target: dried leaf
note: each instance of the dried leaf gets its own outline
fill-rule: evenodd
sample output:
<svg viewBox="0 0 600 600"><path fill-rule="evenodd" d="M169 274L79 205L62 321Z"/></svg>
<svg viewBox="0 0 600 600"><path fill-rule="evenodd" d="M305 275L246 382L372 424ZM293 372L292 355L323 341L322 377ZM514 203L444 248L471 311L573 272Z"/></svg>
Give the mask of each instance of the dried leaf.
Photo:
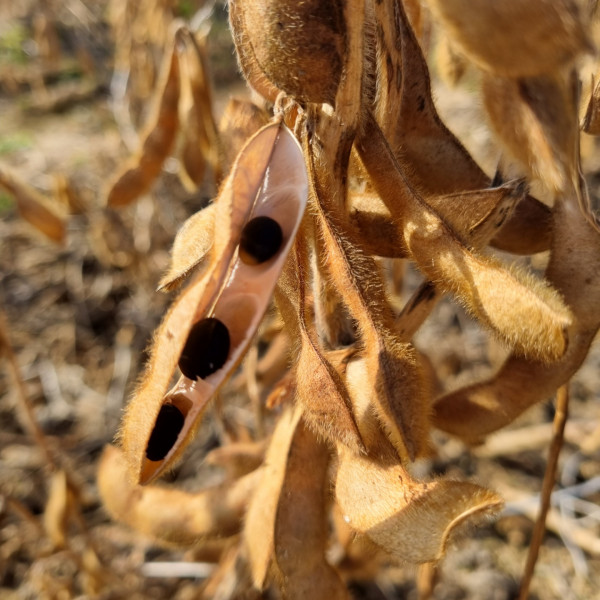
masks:
<svg viewBox="0 0 600 600"><path fill-rule="evenodd" d="M400 560L417 563L439 560L443 554L449 538L463 523L492 514L501 508L502 502L496 494L470 483L445 480L424 483L415 481L398 461L386 440L380 433L369 404L362 396L369 366L364 359L350 361L347 368L347 382L359 420L359 428L369 450L369 456L357 455L338 445L338 466L335 483L335 495L345 520L354 530L367 535L378 545Z"/></svg>
<svg viewBox="0 0 600 600"><path fill-rule="evenodd" d="M205 45L205 39L198 40L192 32L186 29L181 29L179 34L184 43L184 47L179 57L181 71L182 95L180 106L183 115L181 119L183 132L182 163L185 175L183 179L184 185L193 192L203 182L206 163L211 167L216 182L222 178L219 152L220 144L217 129L212 110L212 97L208 72Z"/></svg>
<svg viewBox="0 0 600 600"><path fill-rule="evenodd" d="M28 222L54 242L63 243L66 232L66 219L59 207L52 204L41 194L4 166L0 164L0 185L15 197L20 215Z"/></svg>
<svg viewBox="0 0 600 600"><path fill-rule="evenodd" d="M215 211L215 235L209 267L202 276L197 276L172 305L157 333L144 379L127 408L122 427L121 438L134 482L146 483L159 475L178 459L197 428L206 405L227 376L240 361L262 318L303 214L307 192L306 173L300 147L289 131L282 124L276 123L262 129L243 148L220 194ZM281 238L275 254L262 264L251 264L237 251L245 225L267 216L278 226ZM168 394L167 389L191 334L190 344L200 343L209 372L200 374L194 382L183 374ZM146 455L150 441L157 445L151 461ZM193 361L196 349L185 361ZM219 329L209 329L220 322Z"/></svg>
<svg viewBox="0 0 600 600"><path fill-rule="evenodd" d="M579 3L574 0L507 0L491 3L486 0L428 0L433 14L441 21L452 38L472 61L483 69L499 75L513 77L533 76L554 71L570 63L581 53L594 50Z"/></svg>
<svg viewBox="0 0 600 600"><path fill-rule="evenodd" d="M114 519L121 521L137 531L158 541L170 544L189 545L208 539L230 536L240 531L248 500L260 480L260 473L256 471L236 480L193 493L153 486L143 487L132 485L129 481L125 456L114 446L106 446L100 461L97 478L100 495L106 509Z"/></svg>
<svg viewBox="0 0 600 600"><path fill-rule="evenodd" d="M388 208L401 233L405 247L425 276L441 290L452 294L483 324L488 327L519 353L549 361L562 355L567 347L566 329L571 323L571 315L556 292L541 281L515 270L509 271L497 261L487 257L479 256L468 250L464 243L432 209L428 207L410 187L400 171L380 129L371 121L368 134L362 134L357 146L375 188Z"/></svg>
<svg viewBox="0 0 600 600"><path fill-rule="evenodd" d="M186 220L175 237L171 255L171 263L168 270L161 279L158 290L172 291L178 287L194 272L200 277L209 266L209 255L214 236L214 221L217 204L213 203L195 213Z"/></svg>
<svg viewBox="0 0 600 600"><path fill-rule="evenodd" d="M180 68L175 43L172 42L164 57L161 73L153 101L155 105L144 131L140 137L143 141L140 149L137 154L131 157L115 176L108 186L106 203L110 207L117 207L129 204L142 194L148 191L161 170L164 161L170 153L174 143L178 126L178 106L180 91Z"/></svg>

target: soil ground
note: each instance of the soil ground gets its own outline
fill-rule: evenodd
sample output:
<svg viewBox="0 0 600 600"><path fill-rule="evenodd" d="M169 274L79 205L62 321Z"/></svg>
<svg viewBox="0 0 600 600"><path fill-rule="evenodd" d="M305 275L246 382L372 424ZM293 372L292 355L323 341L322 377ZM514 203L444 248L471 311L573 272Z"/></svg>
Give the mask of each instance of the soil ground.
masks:
<svg viewBox="0 0 600 600"><path fill-rule="evenodd" d="M172 598L181 600L198 597L203 579L147 576L155 562L194 560L194 551L164 549L109 519L102 508L95 485L96 462L104 445L113 441L123 407L141 371L151 336L171 298L154 290L169 260L169 249L179 225L215 192L209 181L200 194L187 194L168 165L150 194L120 212L101 209L104 183L128 153L115 122L109 91L110 68L98 69L93 93L60 107L38 107L39 93L27 82L14 89L0 85L0 161L42 192L51 193L55 175L68 175L87 210L70 218L65 246L54 245L19 218L11 197L0 190L0 306L35 418L53 448L59 453L81 492L79 513L64 526L69 545L57 549L42 528L51 479L48 461L26 431L16 388L5 359L0 366L0 597L8 599L61 598ZM468 449L455 441L437 435L439 457L421 467L430 475L446 475L474 481L502 492L508 503L500 518L453 541L438 570L433 596L438 600L507 600L515 597L528 549L537 494L541 488L553 412L551 401L527 412L519 421L480 448ZM596 347L571 383L571 414L559 467L559 487L568 490L553 500L552 530L545 535L532 588L532 597L542 600L589 599L600 597L600 350ZM415 343L430 357L446 390L491 373L505 354L455 304L444 300L420 332ZM443 118L487 171L493 173L498 155L475 94L466 87L453 91L436 81L436 99ZM376 573L349 572L354 598L376 599L417 598L416 569L383 559ZM165 482L192 491L217 480L220 473L202 464L204 454L223 440L217 419L210 414L185 460ZM230 43L218 38L213 54L217 112L231 94L245 93L237 76ZM10 14L6 4L0 39L6 39L11 27L28 25L27 6L18 15ZM594 164L595 146L589 141L587 177L593 194L600 176ZM83 85L80 75L73 80L48 83L50 92L68 84ZM230 409L233 420L248 417L234 400ZM88 548L94 548L101 566L90 566ZM415 287L420 275L409 271L406 286ZM542 268L543 256L527 262L532 269ZM103 58L110 56L110 48L95 47ZM7 70L0 72L0 84L7 79Z"/></svg>

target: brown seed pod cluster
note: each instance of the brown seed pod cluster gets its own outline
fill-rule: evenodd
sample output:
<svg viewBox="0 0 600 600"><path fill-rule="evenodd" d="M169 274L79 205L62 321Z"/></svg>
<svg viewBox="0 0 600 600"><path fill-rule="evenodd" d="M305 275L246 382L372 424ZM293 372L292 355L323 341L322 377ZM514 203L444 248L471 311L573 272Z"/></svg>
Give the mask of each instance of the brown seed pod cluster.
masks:
<svg viewBox="0 0 600 600"><path fill-rule="evenodd" d="M170 542L201 543L214 536L232 537L229 551L223 553L222 570L236 563L236 591L250 580L256 589L279 588L285 598L349 598L342 576L327 556L329 514L340 540L348 530L397 559L419 564L438 561L458 529L498 512L503 502L497 493L470 482L417 477L413 463L436 453L431 433L438 428L471 444L512 422L522 411L554 394L579 368L600 325L600 233L580 174L577 58L589 48L586 21L573 2L429 2L452 45L484 73L482 94L499 139L521 167L522 177L505 183L490 180L439 117L432 98L428 67L401 0L310 2L232 0L229 14L241 68L250 85L275 107L271 123L263 126L261 109L237 105L228 120L237 140L247 136L215 201L185 224L174 244L172 266L160 285L169 289L189 280L156 333L146 372L125 413L120 434L121 454L110 449L100 465L100 486L109 512L148 534ZM283 325L270 347L289 350L290 366L251 352L243 375L258 415L263 414L256 383L263 375L274 417L256 429L272 433L249 447L219 454L229 476L222 485L194 496L143 485L151 482L180 460L211 400L249 348L273 294ZM412 339L443 294L449 296L510 350L507 360L492 378L437 397L432 365L415 347ZM391 303L379 265L380 256L412 262L425 279L399 311ZM491 255L488 247L523 256L550 251L544 277L512 266ZM548 205L529 195L527 181L541 180L552 200ZM537 27L529 37L522 32L525 21ZM168 503L169 513L154 517L157 507ZM414 20L422 14L409 2ZM118 494L107 482L120 481Z"/></svg>
<svg viewBox="0 0 600 600"><path fill-rule="evenodd" d="M178 133L182 134L183 140L179 154L181 160L180 177L185 187L193 192L202 184L207 164L211 167L214 178L218 181L221 176L220 143L212 111L211 89L207 71L204 40L182 26L173 31L164 53L161 71L154 89L152 108L140 137L140 147L115 174L105 190L107 207L125 207L143 194L148 192L160 173L165 161L175 149Z"/></svg>

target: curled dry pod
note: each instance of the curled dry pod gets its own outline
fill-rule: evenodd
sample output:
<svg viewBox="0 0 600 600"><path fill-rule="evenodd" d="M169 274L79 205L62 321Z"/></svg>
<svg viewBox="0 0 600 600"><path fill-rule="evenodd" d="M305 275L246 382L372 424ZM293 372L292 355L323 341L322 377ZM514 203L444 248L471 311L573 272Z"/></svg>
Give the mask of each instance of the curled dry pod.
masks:
<svg viewBox="0 0 600 600"><path fill-rule="evenodd" d="M242 16L239 24L232 20L234 36L243 35L250 48L245 51L253 55L259 68L277 88L302 101L333 104L341 75L346 44L346 32L344 10L344 3L339 0L324 2L317 0L298 2L294 0L252 0L248 1L234 0L229 5ZM244 31L238 35L235 27L241 27ZM243 69L251 84L253 79Z"/></svg>
<svg viewBox="0 0 600 600"><path fill-rule="evenodd" d="M344 446L338 445L338 466L335 482L335 497L346 522L356 531L365 534L379 546L400 560L416 563L435 561L442 557L449 538L462 525L497 512L502 507L502 501L495 493L468 482L441 480L426 483L414 480L398 460L375 419L363 392L368 364L362 359L350 361L347 367L346 378L355 411L359 418L359 428L369 450L369 455L359 455L350 451Z"/></svg>
<svg viewBox="0 0 600 600"><path fill-rule="evenodd" d="M264 588L272 564L285 598L344 599L348 597L345 587L336 572L327 562L325 555L328 539L327 516L329 451L325 443L317 438L304 424L299 407L288 407L280 417L269 445L260 483L249 504L243 535L254 584L259 590Z"/></svg>
<svg viewBox="0 0 600 600"><path fill-rule="evenodd" d="M4 166L0 164L0 186L4 188L15 197L20 215L33 226L53 241L59 243L63 243L66 233L66 216L58 205L54 205L39 192L25 182Z"/></svg>
<svg viewBox="0 0 600 600"><path fill-rule="evenodd" d="M593 49L580 6L576 0L504 0L500 2L485 0L427 0L433 13L443 24L451 37L469 58L482 69L504 76L517 77L531 76L551 72L572 61L581 53Z"/></svg>
<svg viewBox="0 0 600 600"><path fill-rule="evenodd" d="M584 186L580 183L580 191L572 190L564 196L558 197L553 210L554 232L553 248L546 274L547 279L558 289L573 312L575 319L569 331L569 343L566 353L557 361L549 363L526 359L512 354L492 378L455 391L440 398L435 405L435 426L468 442L479 442L484 436L507 425L531 406L547 399L573 376L581 365L600 326L600 280L598 266L600 251L600 232L592 225L590 216L580 209L580 194L585 194Z"/></svg>
<svg viewBox="0 0 600 600"><path fill-rule="evenodd" d="M149 190L160 171L164 162L173 146L179 122L178 113L178 105L180 93L180 71L176 45L173 41L165 54L155 98L153 100L154 106L144 131L141 136L142 145L138 152L130 158L109 184L107 194L107 206L112 207L125 206Z"/></svg>
<svg viewBox="0 0 600 600"><path fill-rule="evenodd" d="M194 493L149 486L144 488L132 485L128 479L126 462L121 452L113 446L106 446L101 457L97 475L99 492L105 507L113 518L128 525L137 531L159 541L179 545L189 545L205 540L230 536L239 532L248 499L259 481L259 472L252 472L238 479Z"/></svg>
<svg viewBox="0 0 600 600"><path fill-rule="evenodd" d="M204 272L198 274L171 307L156 335L144 378L126 410L121 433L123 447L134 482L148 483L175 462L195 432L207 403L241 359L263 316L303 215L308 193L308 182L304 160L298 142L283 124L275 123L260 130L243 148L216 202L214 221L214 238L210 253L210 264ZM255 264L244 263L238 251L242 233L249 223L264 216L278 222L282 235L280 246L266 260L264 255L259 256ZM174 387L166 393L178 363L184 373Z"/></svg>
<svg viewBox="0 0 600 600"><path fill-rule="evenodd" d="M205 45L205 38L198 39L193 33L186 29L181 29L180 36L184 43L184 47L180 54L181 74L181 93L180 108L183 133L183 144L181 155L184 171L179 173L183 183L192 192L203 182L206 163L210 166L217 182L221 180L221 169L219 153L220 145L216 124L213 117L211 88L208 73Z"/></svg>

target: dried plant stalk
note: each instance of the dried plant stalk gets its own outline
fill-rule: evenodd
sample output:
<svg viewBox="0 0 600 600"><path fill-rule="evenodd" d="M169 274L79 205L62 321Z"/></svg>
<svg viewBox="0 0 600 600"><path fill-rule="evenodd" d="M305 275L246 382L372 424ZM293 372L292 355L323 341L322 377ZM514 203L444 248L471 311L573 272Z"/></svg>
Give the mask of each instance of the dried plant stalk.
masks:
<svg viewBox="0 0 600 600"><path fill-rule="evenodd" d="M131 157L109 185L106 195L108 207L116 207L127 205L149 190L160 171L164 162L173 146L179 122L178 113L178 105L180 93L180 68L176 46L173 41L165 54L160 79L157 85L154 108L144 132L140 137L144 140L138 153Z"/></svg>
<svg viewBox="0 0 600 600"><path fill-rule="evenodd" d="M558 464L558 460L564 437L564 431L568 416L569 393L567 384L558 389L553 426L553 437L546 466L540 499L539 513L535 525L519 592L519 600L526 600L529 596L529 589L538 555L546 528L545 524L548 511L550 507L551 494L555 483Z"/></svg>
<svg viewBox="0 0 600 600"><path fill-rule="evenodd" d="M122 453L114 446L105 446L98 470L98 486L104 505L113 518L160 542L179 545L191 545L210 539L230 536L240 532L248 499L260 481L260 471L254 471L238 479L194 493L151 486L143 487L132 485L129 480L127 463Z"/></svg>

